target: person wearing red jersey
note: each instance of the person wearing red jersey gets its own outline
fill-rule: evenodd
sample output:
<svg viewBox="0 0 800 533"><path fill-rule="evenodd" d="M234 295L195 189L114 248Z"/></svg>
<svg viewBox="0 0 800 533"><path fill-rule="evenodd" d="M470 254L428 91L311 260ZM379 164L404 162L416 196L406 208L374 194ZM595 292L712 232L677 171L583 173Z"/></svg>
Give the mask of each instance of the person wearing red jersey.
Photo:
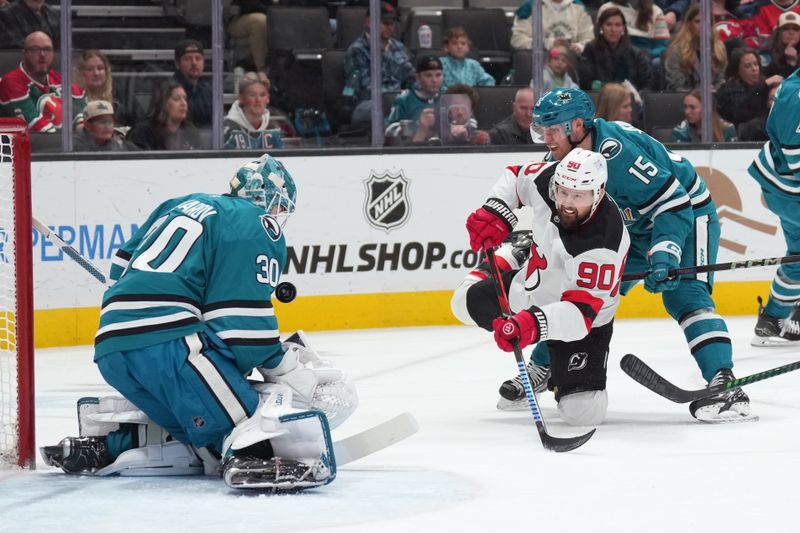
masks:
<svg viewBox="0 0 800 533"><path fill-rule="evenodd" d="M55 132L60 130L62 125L62 97L61 74L51 68L54 56L54 51L51 38L45 32L37 31L26 36L21 62L18 68L3 76L0 82L0 110L8 115L23 117L32 132ZM73 125L77 126L83 123L83 110L85 106L85 93L77 84L72 84L73 112Z"/></svg>

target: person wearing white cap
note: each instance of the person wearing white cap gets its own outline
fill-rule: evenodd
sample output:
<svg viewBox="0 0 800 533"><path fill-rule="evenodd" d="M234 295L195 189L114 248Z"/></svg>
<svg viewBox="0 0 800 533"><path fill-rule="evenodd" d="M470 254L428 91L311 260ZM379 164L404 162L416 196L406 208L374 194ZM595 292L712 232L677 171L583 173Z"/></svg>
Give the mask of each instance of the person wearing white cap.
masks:
<svg viewBox="0 0 800 533"><path fill-rule="evenodd" d="M73 147L75 151L120 151L137 150L136 146L122 138L114 129L114 108L110 102L103 100L94 100L87 104L84 113L84 128L75 135Z"/></svg>
<svg viewBox="0 0 800 533"><path fill-rule="evenodd" d="M792 12L800 14L800 4L795 0L768 0L760 3L754 12L752 19L753 23L762 42L766 41L772 34L773 30L779 26L781 16L786 13Z"/></svg>
<svg viewBox="0 0 800 533"><path fill-rule="evenodd" d="M765 76L779 75L786 78L798 67L798 52L800 47L800 15L790 10L780 15L778 25L772 33L769 46L769 54L771 61L764 69Z"/></svg>

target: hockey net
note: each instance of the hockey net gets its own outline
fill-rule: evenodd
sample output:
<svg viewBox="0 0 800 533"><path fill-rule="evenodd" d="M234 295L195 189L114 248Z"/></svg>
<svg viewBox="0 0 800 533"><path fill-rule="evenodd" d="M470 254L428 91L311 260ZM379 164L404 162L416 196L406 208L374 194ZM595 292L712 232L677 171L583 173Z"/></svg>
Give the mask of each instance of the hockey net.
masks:
<svg viewBox="0 0 800 533"><path fill-rule="evenodd" d="M33 364L33 329L31 201L30 180L30 143L25 123L18 119L0 119L0 469L18 466L34 467L35 460Z"/></svg>

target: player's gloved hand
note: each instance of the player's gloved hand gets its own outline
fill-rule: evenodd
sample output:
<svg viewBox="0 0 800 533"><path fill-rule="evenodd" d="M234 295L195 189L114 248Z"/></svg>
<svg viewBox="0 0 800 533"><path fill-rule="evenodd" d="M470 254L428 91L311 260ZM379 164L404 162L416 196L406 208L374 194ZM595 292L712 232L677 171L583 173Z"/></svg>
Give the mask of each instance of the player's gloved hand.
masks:
<svg viewBox="0 0 800 533"><path fill-rule="evenodd" d="M650 272L645 278L645 289L652 293L658 293L673 290L678 287L679 275L672 278L668 277L669 270L678 268L680 258L670 251L661 250L651 251L648 255L650 266Z"/></svg>
<svg viewBox="0 0 800 533"><path fill-rule="evenodd" d="M510 207L500 199L490 198L483 206L471 214L467 219L466 226L469 233L471 249L475 252L496 247L506 238L517 222L517 218Z"/></svg>
<svg viewBox="0 0 800 533"><path fill-rule="evenodd" d="M509 352L513 351L512 341L516 339L521 349L538 341L540 336L538 320L529 311L524 310L506 319L501 317L496 318L492 324L495 340L499 348L505 352Z"/></svg>

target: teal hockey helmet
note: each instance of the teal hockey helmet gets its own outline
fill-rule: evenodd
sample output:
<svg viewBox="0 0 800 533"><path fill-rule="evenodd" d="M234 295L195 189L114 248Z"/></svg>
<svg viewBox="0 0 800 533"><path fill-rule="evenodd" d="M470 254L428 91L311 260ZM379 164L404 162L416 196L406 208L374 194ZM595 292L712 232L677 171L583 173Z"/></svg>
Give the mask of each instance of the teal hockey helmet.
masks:
<svg viewBox="0 0 800 533"><path fill-rule="evenodd" d="M245 197L268 213L280 220L282 227L290 215L295 211L297 190L294 180L288 171L281 162L267 154L265 154L256 160L247 163L241 167L230 181L231 194L236 196Z"/></svg>
<svg viewBox="0 0 800 533"><path fill-rule="evenodd" d="M544 133L546 128L553 126L562 126L564 134L568 137L572 132L572 121L578 118L582 118L587 128L591 126L595 115L595 106L588 94L578 88L558 88L550 91L541 96L534 106L532 120L530 129L532 138L535 142L540 143L544 142Z"/></svg>

